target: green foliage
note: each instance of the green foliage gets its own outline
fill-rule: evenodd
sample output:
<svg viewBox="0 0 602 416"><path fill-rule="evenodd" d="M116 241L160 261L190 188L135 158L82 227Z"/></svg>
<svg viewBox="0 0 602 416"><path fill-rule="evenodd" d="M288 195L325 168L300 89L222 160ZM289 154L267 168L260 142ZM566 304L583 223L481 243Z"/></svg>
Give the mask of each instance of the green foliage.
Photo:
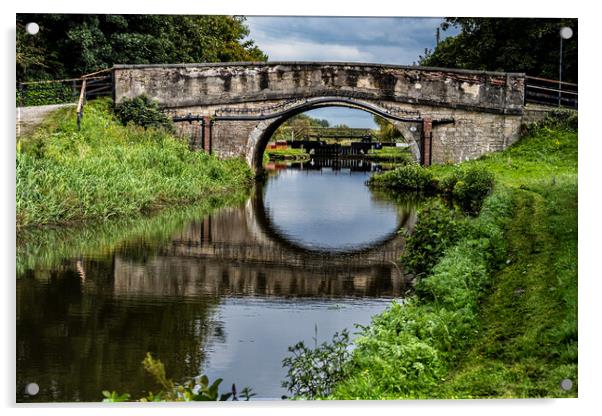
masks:
<svg viewBox="0 0 602 416"><path fill-rule="evenodd" d="M117 117L124 126L131 122L145 128L153 127L158 128L163 128L168 131L173 131L173 123L168 116L159 110L158 103L152 100L145 95L141 95L130 100L127 98L116 105L114 110Z"/></svg>
<svg viewBox="0 0 602 416"><path fill-rule="evenodd" d="M459 217L454 211L447 208L437 201L424 205L418 213L418 220L411 234L409 234L406 240L406 245L402 257L402 261L406 270L418 276L427 275L443 255L446 249L454 245L461 235L464 227L463 221Z"/></svg>
<svg viewBox="0 0 602 416"><path fill-rule="evenodd" d="M32 106L56 104L68 103L76 101L79 91L74 92L73 88L71 85L64 83L43 83L39 84L27 84L19 86L16 91L16 106Z"/></svg>
<svg viewBox="0 0 602 416"><path fill-rule="evenodd" d="M126 393L121 395L120 395L114 391L110 392L106 390L102 392L104 398L101 402L108 402L112 403L121 402L125 402L129 400L130 396L130 395Z"/></svg>
<svg viewBox="0 0 602 416"><path fill-rule="evenodd" d="M151 392L145 397L136 400L142 402L204 401L217 401L238 400L238 397L235 385L232 386L232 392L224 393L219 393L219 386L223 380L220 377L210 384L208 377L204 375L189 381L182 384L177 384L167 377L164 365L160 360L154 358L148 352L143 362L144 369L152 376L162 389L156 394ZM130 397L128 393L119 395L115 392L102 391L105 398L102 402L121 402L128 401ZM246 387L241 392L241 397L247 401L255 395L250 388Z"/></svg>
<svg viewBox="0 0 602 416"><path fill-rule="evenodd" d="M244 61L264 61L268 58L248 37L250 33L243 17L235 16L200 15L154 15L36 14L17 14L17 80L54 79L76 77L121 63L137 64L160 63L182 63ZM40 25L40 32L33 37L25 33L24 25L32 20Z"/></svg>
<svg viewBox="0 0 602 416"><path fill-rule="evenodd" d="M436 189L436 184L433 176L431 172L417 164L409 164L378 175L373 175L368 182L371 186L387 188L396 191L402 191L431 192Z"/></svg>
<svg viewBox="0 0 602 416"><path fill-rule="evenodd" d="M401 164L410 164L414 163L414 158L412 154L407 147L402 147L384 146L380 149L370 149L366 158L370 160L395 162Z"/></svg>
<svg viewBox="0 0 602 416"><path fill-rule="evenodd" d="M432 53L421 59L420 65L453 68L476 69L511 72L524 72L530 75L558 79L559 31L562 26L572 27L574 35L571 39L564 41L563 80L576 83L578 78L577 67L578 23L577 19L508 18L447 18L443 26L444 31L450 27L461 28L459 35L448 37L441 42Z"/></svg>
<svg viewBox="0 0 602 416"><path fill-rule="evenodd" d="M345 377L345 366L350 359L349 344L349 332L345 329L340 333L335 333L330 343L325 342L317 346L317 326L314 349L308 348L302 341L287 349L294 355L283 359L283 366L288 367L287 378L282 384L295 398L313 399L325 397L331 393L333 386Z"/></svg>
<svg viewBox="0 0 602 416"><path fill-rule="evenodd" d="M493 188L494 182L494 174L485 168L478 166L472 166L465 169L461 169L458 174L451 176L456 179L452 192L454 200L460 204L463 209L467 212L475 214L479 212L486 196L490 194ZM449 182L444 185L451 186Z"/></svg>
<svg viewBox="0 0 602 416"><path fill-rule="evenodd" d="M369 181L369 185L376 187L383 187L398 192L408 191L430 193L437 192L452 197L454 201L458 203L466 213L477 214L481 208L484 198L491 193L494 183L494 174L484 167L471 165L460 168L454 167L451 172L446 171L444 175L438 176L434 174L432 169L426 168L416 164L409 164L384 173L372 176Z"/></svg>
<svg viewBox="0 0 602 416"><path fill-rule="evenodd" d="M556 109L549 112L544 120L536 123L533 123L527 126L523 126L523 135L536 134L544 128L554 130L577 131L578 127L578 112L573 110L563 109Z"/></svg>
<svg viewBox="0 0 602 416"><path fill-rule="evenodd" d="M109 100L98 100L88 103L80 132L76 130L74 108L60 110L50 118L54 121L18 143L16 167L16 185L17 227L48 224L64 224L87 220L101 220L151 212L171 205L201 201L211 195L223 195L236 189L248 187L253 176L245 161L238 159L221 161L202 152L191 152L185 142L175 138L162 129L123 126L112 117Z"/></svg>
<svg viewBox="0 0 602 416"><path fill-rule="evenodd" d="M489 284L491 276L487 252L498 246L491 242L501 234L500 213L507 209L511 202L506 199L498 200L484 206L484 215L468 223L461 234L455 229L457 244L451 244L426 278L420 279L417 288L418 296L411 297L402 304L395 303L385 312L374 317L370 326L366 327L356 341L348 378L336 386L333 399L425 398L436 397L437 386L443 381L475 334L479 323L478 316L479 301L484 294L483 288ZM445 218L440 222L450 225L449 210L438 206L435 216Z"/></svg>
<svg viewBox="0 0 602 416"><path fill-rule="evenodd" d="M379 141L384 142L394 142L403 141L403 136L399 130L390 122L380 116L374 115L373 118L374 122L378 125L379 129L376 135Z"/></svg>

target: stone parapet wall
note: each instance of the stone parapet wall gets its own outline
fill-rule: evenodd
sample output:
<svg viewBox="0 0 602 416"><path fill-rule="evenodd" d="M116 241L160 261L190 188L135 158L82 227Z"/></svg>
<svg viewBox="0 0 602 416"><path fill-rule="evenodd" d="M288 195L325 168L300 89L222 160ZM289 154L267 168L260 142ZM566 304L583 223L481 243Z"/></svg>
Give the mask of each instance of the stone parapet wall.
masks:
<svg viewBox="0 0 602 416"><path fill-rule="evenodd" d="M524 98L524 74L518 74L388 65L348 63L272 62L268 63L239 63L168 65L118 65L114 67L115 95L116 102L143 94L159 101L160 105L166 108L204 106L239 103L262 102L272 100L335 96L362 99L382 99L395 102L447 107L506 114L522 114Z"/></svg>

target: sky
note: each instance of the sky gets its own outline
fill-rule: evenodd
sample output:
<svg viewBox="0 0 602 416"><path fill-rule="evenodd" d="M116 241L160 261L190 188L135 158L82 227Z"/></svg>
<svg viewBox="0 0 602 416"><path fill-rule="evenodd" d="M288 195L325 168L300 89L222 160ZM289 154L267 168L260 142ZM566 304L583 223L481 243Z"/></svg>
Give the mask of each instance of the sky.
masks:
<svg viewBox="0 0 602 416"><path fill-rule="evenodd" d="M425 48L434 49L436 41L436 29L444 19L440 18L383 17L277 17L249 16L246 22L250 30L250 37L268 56L270 61L341 61L409 65L414 64L424 52ZM377 128L371 114L363 111L338 107L330 107L310 111L305 114L321 119L327 119L331 125L345 124L350 127L367 128ZM458 33L456 28L441 33L441 38Z"/></svg>

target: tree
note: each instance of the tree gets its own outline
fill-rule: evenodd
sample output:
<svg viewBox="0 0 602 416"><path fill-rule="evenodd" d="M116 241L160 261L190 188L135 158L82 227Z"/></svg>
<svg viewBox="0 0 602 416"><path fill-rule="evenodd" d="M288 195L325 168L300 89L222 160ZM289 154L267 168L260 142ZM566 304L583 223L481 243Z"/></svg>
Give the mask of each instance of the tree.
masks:
<svg viewBox="0 0 602 416"><path fill-rule="evenodd" d="M272 137L273 140L290 140L292 131L292 137L299 139L306 135L312 127L329 127L329 122L325 119L316 119L302 113L292 117L284 122L275 132Z"/></svg>
<svg viewBox="0 0 602 416"><path fill-rule="evenodd" d="M73 77L110 67L117 63L141 64L158 63L190 63L238 61L265 61L268 57L248 38L249 31L244 17L234 16L150 15L21 14L17 14L17 77L18 81ZM25 34L26 22L37 22L41 28L36 36Z"/></svg>
<svg viewBox="0 0 602 416"><path fill-rule="evenodd" d="M373 118L374 122L378 125L379 129L376 134L378 138L381 142L395 142L403 138L401 133L393 124L381 117L374 115Z"/></svg>
<svg viewBox="0 0 602 416"><path fill-rule="evenodd" d="M530 75L558 79L559 57L559 31L562 26L570 26L575 34L570 40L564 41L563 80L577 83L577 62L578 26L577 19L504 18L446 18L442 26L443 31L456 26L462 30L458 35L449 37L439 43L433 52L421 57L420 64L424 66L430 66L512 72L524 72Z"/></svg>

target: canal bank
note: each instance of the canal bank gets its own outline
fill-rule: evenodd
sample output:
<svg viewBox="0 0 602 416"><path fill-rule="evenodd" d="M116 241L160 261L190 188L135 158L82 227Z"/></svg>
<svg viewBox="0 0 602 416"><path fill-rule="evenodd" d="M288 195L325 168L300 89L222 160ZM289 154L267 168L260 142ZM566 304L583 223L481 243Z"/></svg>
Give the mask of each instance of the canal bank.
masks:
<svg viewBox="0 0 602 416"><path fill-rule="evenodd" d="M431 272L417 283L417 294L401 305L395 303L385 312L376 316L355 342L356 347L344 380L336 385L331 399L467 398L522 397L577 397L577 142L576 119L565 121L552 121L531 130L520 142L503 152L490 155L463 165L482 167L494 173L496 182L493 194L487 198L479 216L469 220L469 231L454 246L449 248ZM442 179L457 168L450 166L433 166L431 170L435 178Z"/></svg>
<svg viewBox="0 0 602 416"><path fill-rule="evenodd" d="M174 137L165 130L135 126L131 123L126 126L121 125L112 113L110 100L100 99L87 104L80 132L75 125L75 109L69 108L61 109L51 114L35 132L18 140L17 147L16 178L16 202L17 228L47 225L67 225L89 221L100 221L155 212L170 206L190 204L252 188L252 172L242 159L219 160L202 152L190 152L188 143Z"/></svg>

